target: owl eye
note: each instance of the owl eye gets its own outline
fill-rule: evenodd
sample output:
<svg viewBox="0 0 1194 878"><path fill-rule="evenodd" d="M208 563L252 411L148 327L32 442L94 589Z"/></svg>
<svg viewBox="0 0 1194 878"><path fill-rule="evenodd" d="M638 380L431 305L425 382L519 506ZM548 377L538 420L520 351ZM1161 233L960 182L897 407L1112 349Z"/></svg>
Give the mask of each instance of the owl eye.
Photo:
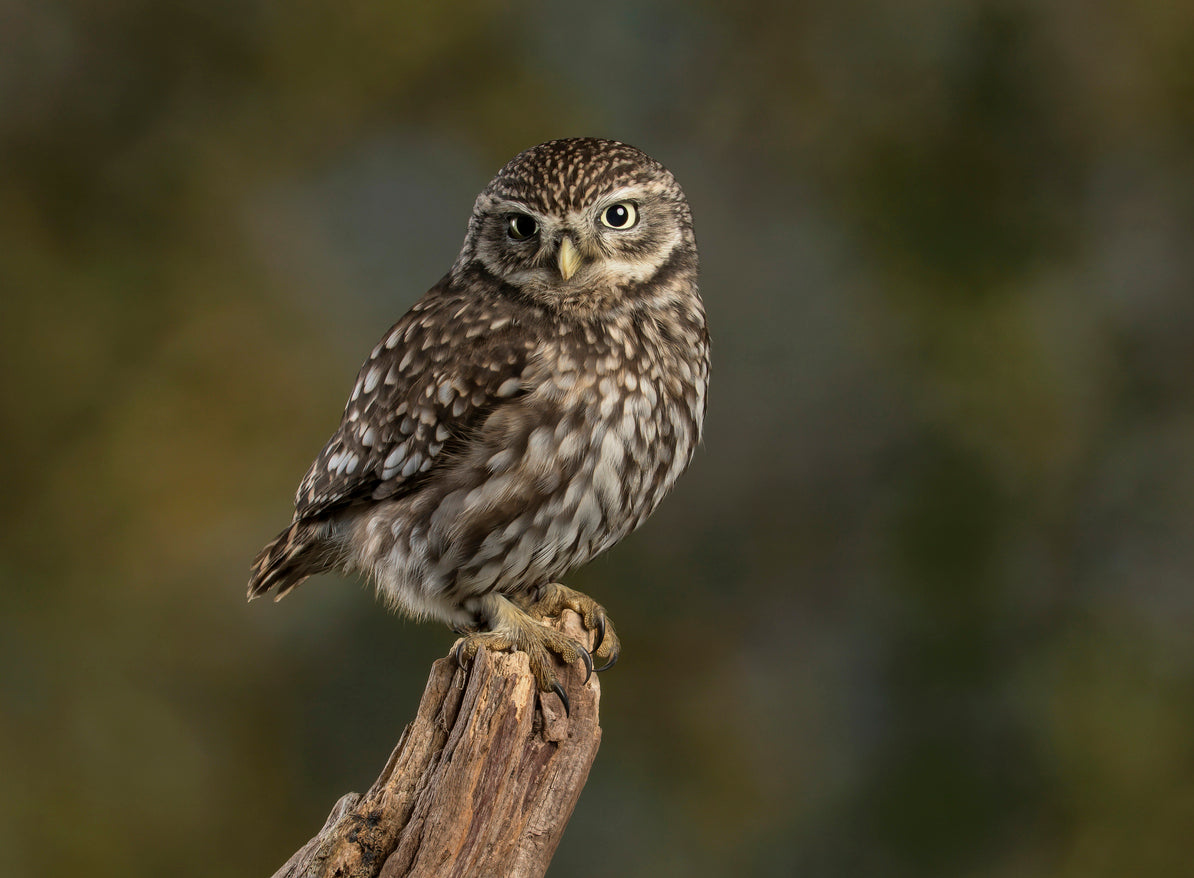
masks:
<svg viewBox="0 0 1194 878"><path fill-rule="evenodd" d="M634 225L637 219L637 212L633 204L629 202L620 202L605 209L601 215L601 221L607 227L615 229L625 229Z"/></svg>
<svg viewBox="0 0 1194 878"><path fill-rule="evenodd" d="M538 224L531 216L524 214L514 214L508 218L508 234L512 239L521 241L531 237L538 232Z"/></svg>

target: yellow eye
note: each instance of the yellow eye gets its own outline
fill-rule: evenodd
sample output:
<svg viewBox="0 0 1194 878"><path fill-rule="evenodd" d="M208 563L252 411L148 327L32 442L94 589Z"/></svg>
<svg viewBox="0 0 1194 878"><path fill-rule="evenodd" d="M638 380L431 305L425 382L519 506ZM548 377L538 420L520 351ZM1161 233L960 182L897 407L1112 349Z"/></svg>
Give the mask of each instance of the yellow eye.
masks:
<svg viewBox="0 0 1194 878"><path fill-rule="evenodd" d="M604 225L613 229L626 229L631 227L637 222L637 212L635 206L629 202L620 202L605 209L601 215L601 220Z"/></svg>
<svg viewBox="0 0 1194 878"><path fill-rule="evenodd" d="M509 217L508 222L508 233L511 238L515 240L524 240L532 236L538 232L538 224L531 216L524 214L514 214Z"/></svg>

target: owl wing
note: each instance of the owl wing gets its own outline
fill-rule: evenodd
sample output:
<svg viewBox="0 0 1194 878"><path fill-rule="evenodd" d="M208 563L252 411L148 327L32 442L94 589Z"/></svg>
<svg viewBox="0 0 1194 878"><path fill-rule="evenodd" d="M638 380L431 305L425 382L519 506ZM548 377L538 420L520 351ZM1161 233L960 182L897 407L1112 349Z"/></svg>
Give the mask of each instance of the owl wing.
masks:
<svg viewBox="0 0 1194 878"><path fill-rule="evenodd" d="M295 496L296 520L311 518L334 507L357 501L385 499L414 491L448 449L459 448L496 407L524 393L520 378L530 352L514 315L489 301L449 292L444 281L417 303L383 338L362 366L338 429L310 467Z"/></svg>

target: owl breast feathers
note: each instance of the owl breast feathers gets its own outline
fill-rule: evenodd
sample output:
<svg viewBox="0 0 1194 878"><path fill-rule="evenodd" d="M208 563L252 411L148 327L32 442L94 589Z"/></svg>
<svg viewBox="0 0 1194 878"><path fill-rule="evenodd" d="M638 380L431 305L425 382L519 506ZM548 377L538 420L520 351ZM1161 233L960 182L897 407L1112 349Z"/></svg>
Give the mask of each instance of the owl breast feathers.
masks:
<svg viewBox="0 0 1194 878"><path fill-rule="evenodd" d="M647 518L689 463L700 437L709 371L709 345L704 310L697 289L697 254L688 203L670 172L649 157L624 143L571 138L540 145L513 158L477 198L462 251L450 271L379 342L360 371L339 428L309 469L297 492L294 521L257 556L249 589L251 598L275 589L279 598L312 574L336 568L364 573L389 602L416 616L430 616L477 632L466 649L540 646L535 616L549 586L556 603L572 607L605 631L606 657L616 657L616 641L598 604L553 582L626 536ZM542 688L555 688L549 668L534 668ZM571 661L576 655L547 642L546 649Z"/></svg>

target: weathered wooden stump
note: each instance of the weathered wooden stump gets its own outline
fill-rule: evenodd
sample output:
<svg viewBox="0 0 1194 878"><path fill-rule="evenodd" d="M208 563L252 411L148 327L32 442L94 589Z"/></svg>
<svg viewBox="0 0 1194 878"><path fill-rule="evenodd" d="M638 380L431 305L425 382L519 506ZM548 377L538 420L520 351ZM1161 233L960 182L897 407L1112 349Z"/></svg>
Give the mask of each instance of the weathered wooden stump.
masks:
<svg viewBox="0 0 1194 878"><path fill-rule="evenodd" d="M466 673L450 657L435 661L414 722L407 726L379 777L364 795L349 793L337 802L321 831L274 874L276 878L402 878L418 876L504 876L528 878L544 875L586 780L601 740L598 711L600 688L595 675L586 685L581 665L556 669L572 705L568 716L556 694L538 694L525 654L490 653L482 650ZM553 624L591 647L591 638L574 613L567 611Z"/></svg>

